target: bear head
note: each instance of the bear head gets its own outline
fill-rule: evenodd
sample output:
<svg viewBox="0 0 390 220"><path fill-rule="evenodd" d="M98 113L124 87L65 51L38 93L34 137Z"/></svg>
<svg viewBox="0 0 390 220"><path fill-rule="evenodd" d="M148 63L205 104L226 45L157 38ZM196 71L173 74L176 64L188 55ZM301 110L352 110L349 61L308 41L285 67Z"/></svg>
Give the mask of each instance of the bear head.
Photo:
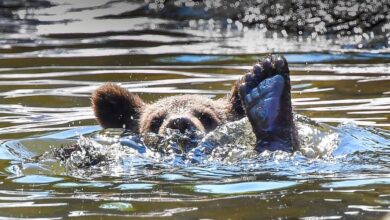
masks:
<svg viewBox="0 0 390 220"><path fill-rule="evenodd" d="M179 95L163 98L153 103L147 104L136 94L130 92L124 88L112 83L106 83L97 89L92 96L92 106L96 117L98 121L103 128L124 128L140 134L151 132L159 134L164 134L169 129L176 129L183 133L187 131L195 131L208 132L214 130L218 125L244 117L244 111L241 106L241 102L238 97L237 89L233 89L231 94L223 98L214 100L205 96L197 95Z"/></svg>

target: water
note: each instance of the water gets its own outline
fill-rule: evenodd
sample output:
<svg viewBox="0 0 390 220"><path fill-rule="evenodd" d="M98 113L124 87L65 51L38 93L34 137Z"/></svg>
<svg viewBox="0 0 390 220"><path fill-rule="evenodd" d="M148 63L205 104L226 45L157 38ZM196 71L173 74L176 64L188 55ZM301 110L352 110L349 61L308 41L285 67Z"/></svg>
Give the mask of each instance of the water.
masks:
<svg viewBox="0 0 390 220"><path fill-rule="evenodd" d="M293 14L304 23L294 26L291 16L284 17L286 23L281 22L280 12L286 14L283 4L249 1L228 1L204 1L195 6L189 1L180 9L171 2L161 6L158 1L150 1L146 10L143 1L114 1L102 0L90 2L53 0L49 2L21 1L1 1L0 19L0 98L0 217L54 219L70 217L89 218L114 218L133 217L191 219L257 219L278 218L323 219L385 219L390 211L390 131L390 92L389 19L386 15L388 3L378 1L364 12L351 1L332 10L312 10L304 4L300 14ZM201 94L214 98L221 97L229 91L234 81L249 68L256 59L271 52L284 54L290 63L293 100L301 143L300 150L292 154L281 152L265 152L259 155L252 150L253 137L246 119L225 125L199 140L199 147L186 154L176 152L160 153L132 135L120 129L101 130L94 119L90 106L90 93L106 81L116 82L141 96L146 102L153 102L159 98L179 94ZM57 151L61 147L68 147L76 142L83 148L60 160ZM331 19L340 14L351 17L346 23ZM121 145L135 139L138 148ZM164 144L177 138L174 134L164 139ZM159 146L169 148L169 144Z"/></svg>

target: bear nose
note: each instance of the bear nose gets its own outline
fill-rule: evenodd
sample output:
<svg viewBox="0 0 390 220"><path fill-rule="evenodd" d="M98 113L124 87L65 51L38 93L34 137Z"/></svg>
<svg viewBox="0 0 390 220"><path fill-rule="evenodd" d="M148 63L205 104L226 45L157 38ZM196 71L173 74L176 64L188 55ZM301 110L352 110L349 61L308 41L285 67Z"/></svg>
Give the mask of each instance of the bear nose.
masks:
<svg viewBox="0 0 390 220"><path fill-rule="evenodd" d="M196 128L195 124L191 120L190 118L181 116L183 117L178 117L170 119L166 127L172 129L178 129L181 133L185 133L186 130L195 130Z"/></svg>

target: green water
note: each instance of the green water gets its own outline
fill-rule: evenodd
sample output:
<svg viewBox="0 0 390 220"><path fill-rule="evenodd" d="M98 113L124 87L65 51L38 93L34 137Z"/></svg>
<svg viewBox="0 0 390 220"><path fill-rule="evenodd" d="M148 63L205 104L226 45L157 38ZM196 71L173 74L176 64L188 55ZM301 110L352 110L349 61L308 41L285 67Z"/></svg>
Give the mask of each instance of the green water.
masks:
<svg viewBox="0 0 390 220"><path fill-rule="evenodd" d="M146 15L110 17L136 9L142 2L110 1L80 2L55 0L51 6L31 9L13 8L12 12L19 16L6 21L13 29L4 29L0 37L0 168L0 218L26 218L55 219L72 217L82 219L144 218L159 219L385 219L390 211L390 82L390 54L387 46L355 48L347 45L360 44L356 38L330 38L323 36L303 38L265 33L257 27L222 29L216 24L195 19L184 20ZM213 162L177 166L161 161L156 162L143 157L136 159L124 155L112 165L70 171L57 160L36 160L37 156L49 151L53 147L76 142L80 133L95 139L99 130L90 107L90 94L104 82L116 82L138 94L149 103L162 97L180 94L202 94L214 98L221 97L228 92L236 79L252 66L257 58L271 52L284 54L290 63L294 111L334 127L340 138L340 147L331 156L324 158L307 158L299 154L280 158L276 155L248 161L243 158L233 163Z"/></svg>

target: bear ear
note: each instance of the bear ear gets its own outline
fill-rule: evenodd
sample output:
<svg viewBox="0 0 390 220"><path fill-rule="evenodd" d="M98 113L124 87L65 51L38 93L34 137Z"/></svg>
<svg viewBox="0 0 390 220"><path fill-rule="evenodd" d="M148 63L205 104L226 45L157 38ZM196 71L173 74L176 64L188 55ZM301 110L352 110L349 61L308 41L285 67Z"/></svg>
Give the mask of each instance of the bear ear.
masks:
<svg viewBox="0 0 390 220"><path fill-rule="evenodd" d="M139 127L138 123L140 115L142 109L145 104L139 96L131 93L126 89L112 83L106 83L98 88L92 95L91 102L92 100L92 107L97 120L103 128L123 128L128 129L134 132L138 133Z"/></svg>
<svg viewBox="0 0 390 220"><path fill-rule="evenodd" d="M226 98L229 104L228 110L231 115L233 120L237 120L242 118L246 116L245 110L244 109L242 105L241 98L239 94L239 88L242 83L242 79L240 79L236 81L232 87L230 94L228 94Z"/></svg>

